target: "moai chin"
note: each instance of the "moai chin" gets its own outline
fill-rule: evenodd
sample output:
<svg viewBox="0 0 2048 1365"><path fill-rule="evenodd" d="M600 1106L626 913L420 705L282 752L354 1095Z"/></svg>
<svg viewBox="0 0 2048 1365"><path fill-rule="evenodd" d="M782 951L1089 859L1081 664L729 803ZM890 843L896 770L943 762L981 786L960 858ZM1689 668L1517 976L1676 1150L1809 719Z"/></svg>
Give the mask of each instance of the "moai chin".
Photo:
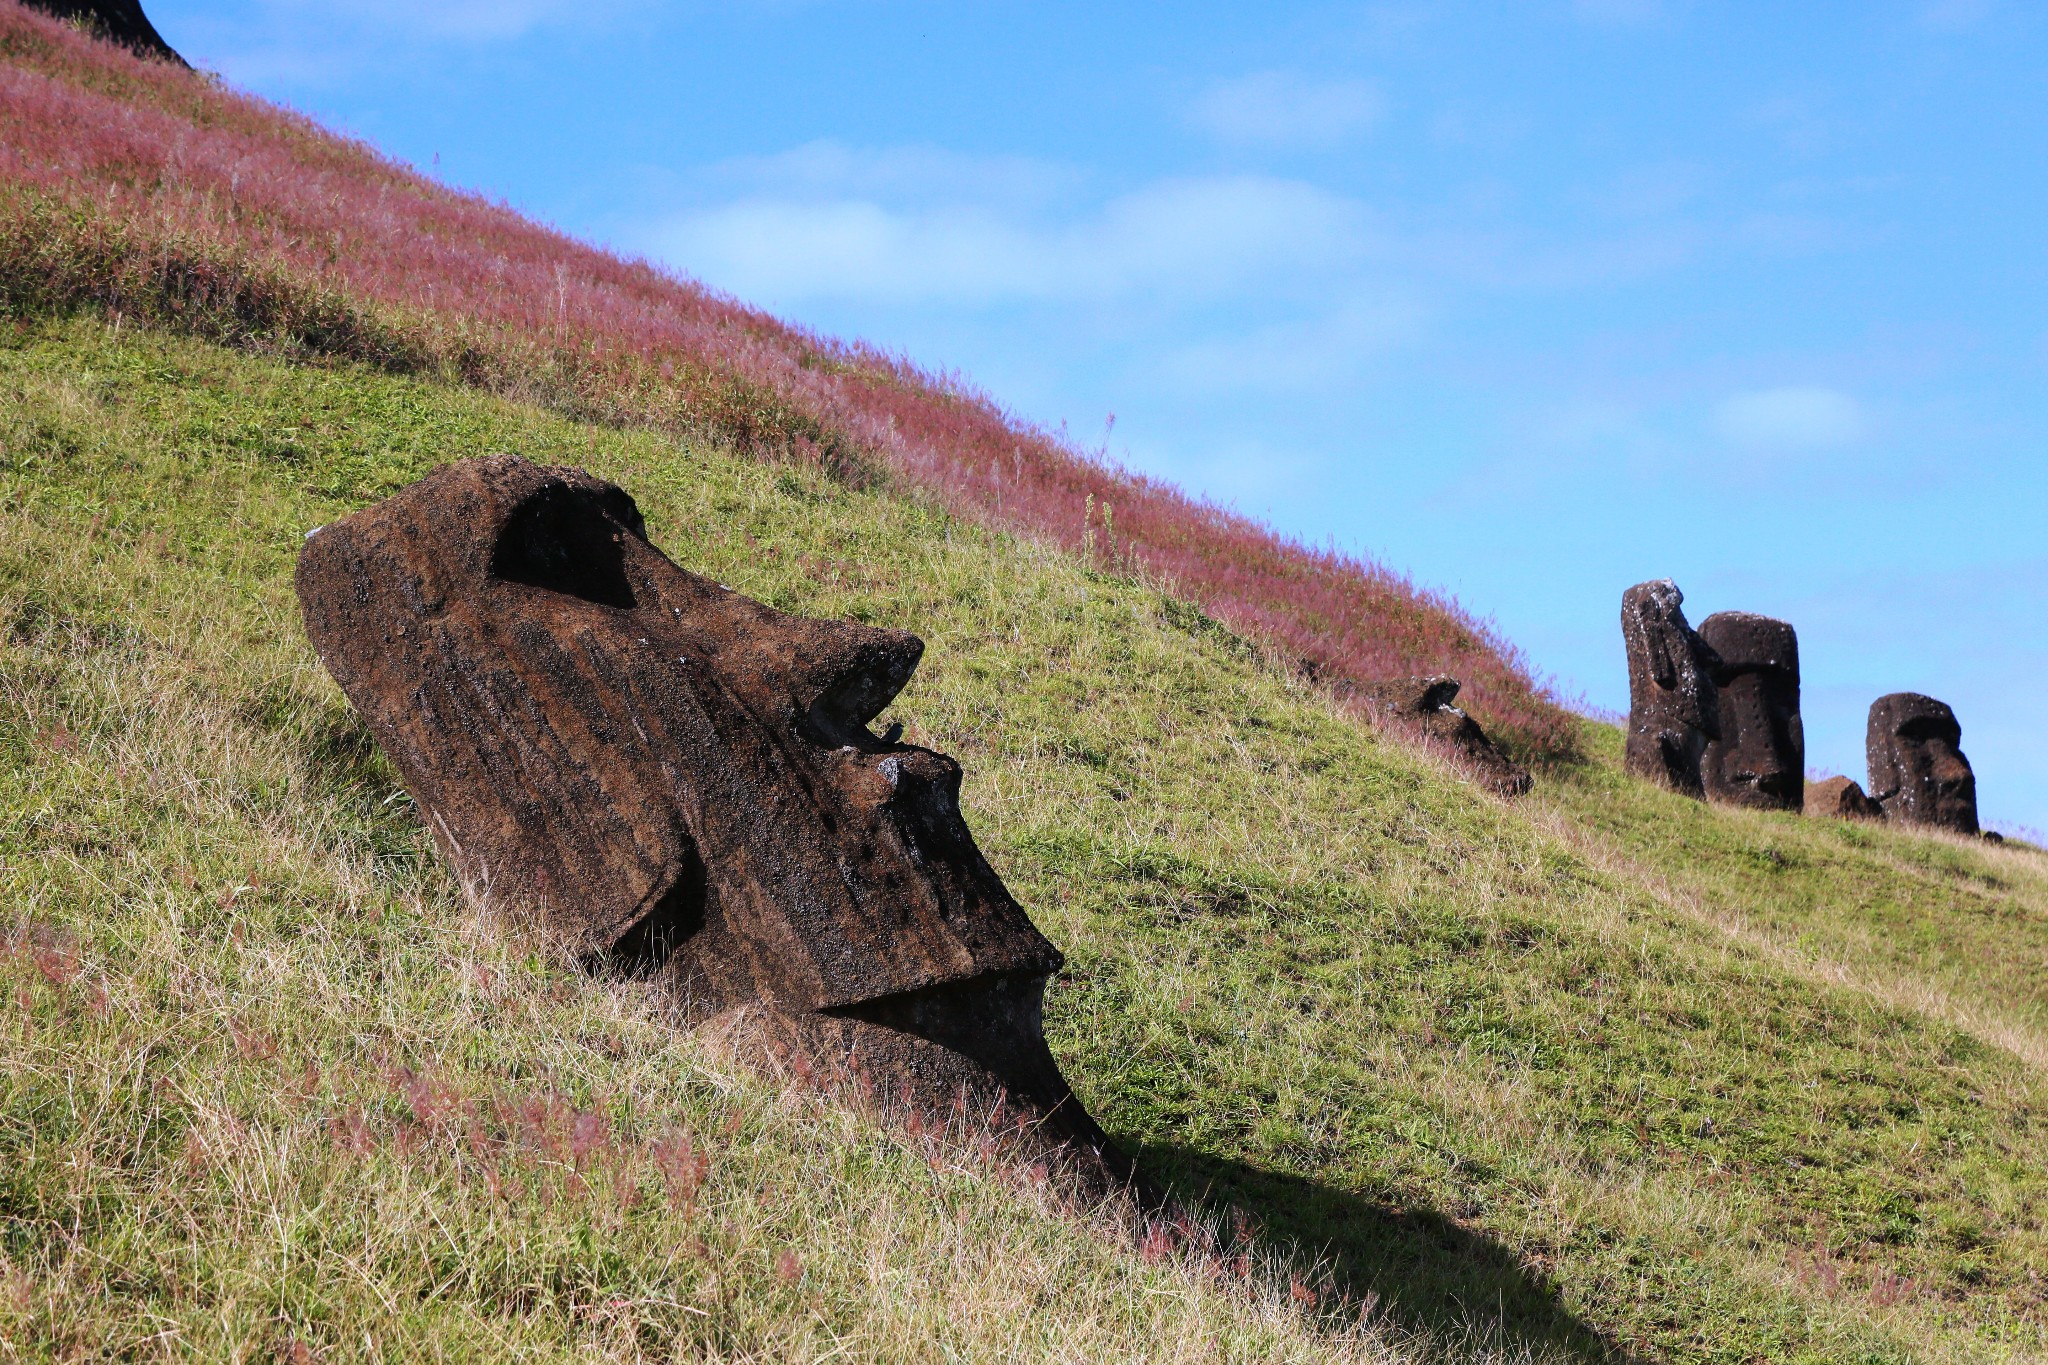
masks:
<svg viewBox="0 0 2048 1365"><path fill-rule="evenodd" d="M1361 684L1356 693L1376 717L1452 754L1475 778L1498 795L1510 797L1526 794L1534 784L1529 771L1505 757L1471 717L1453 704L1462 684L1446 674Z"/></svg>
<svg viewBox="0 0 2048 1365"><path fill-rule="evenodd" d="M1063 962L979 853L957 804L962 769L950 758L868 728L913 674L924 646L908 632L787 615L680 568L650 544L633 498L587 473L498 456L455 463L310 537L298 562L297 587L312 645L393 761L460 880L498 908L523 916L584 957L669 978L687 1019L815 1069L866 1079L886 1102L950 1111L964 1091L973 1112L1018 1115L1022 1140L1065 1150L1091 1187L1122 1181L1130 1169L1071 1093L1042 1038L1044 982Z"/></svg>
<svg viewBox="0 0 2048 1365"><path fill-rule="evenodd" d="M1703 620L1697 633L1720 661L1713 673L1721 733L1705 747L1701 768L1704 791L1711 800L1752 808L1797 811L1804 806L1804 739L1800 712L1798 648L1794 627L1780 620L1745 612L1718 612Z"/></svg>
<svg viewBox="0 0 2048 1365"><path fill-rule="evenodd" d="M1895 693L1880 698L1871 705L1865 737L1871 798L1883 809L1886 820L1939 827L1963 834L1979 834L1974 774L1960 747L1960 725L1949 705L1917 693Z"/></svg>
<svg viewBox="0 0 2048 1365"><path fill-rule="evenodd" d="M1704 797L1701 764L1707 744L1720 735L1720 723L1713 673L1719 660L1688 624L1681 609L1683 594L1670 579L1640 583L1623 594L1621 620L1627 656L1631 703L1625 747L1625 767L1629 771L1687 796Z"/></svg>

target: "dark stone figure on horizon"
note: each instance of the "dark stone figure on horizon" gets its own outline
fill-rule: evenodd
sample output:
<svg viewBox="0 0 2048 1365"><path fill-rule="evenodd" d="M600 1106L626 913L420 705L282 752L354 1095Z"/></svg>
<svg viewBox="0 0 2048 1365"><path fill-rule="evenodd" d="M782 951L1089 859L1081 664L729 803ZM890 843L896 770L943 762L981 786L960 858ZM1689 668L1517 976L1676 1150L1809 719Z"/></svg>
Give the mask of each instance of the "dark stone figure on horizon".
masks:
<svg viewBox="0 0 2048 1365"><path fill-rule="evenodd" d="M1502 754L1474 719L1453 704L1462 684L1456 679L1443 674L1359 685L1355 693L1379 722L1405 732L1448 754L1475 779L1500 796L1511 797L1527 794L1533 783L1531 773Z"/></svg>
<svg viewBox="0 0 2048 1365"><path fill-rule="evenodd" d="M1621 617L1630 681L1630 710L1625 748L1626 770L1680 793L1697 798L1704 797L1701 764L1707 744L1721 733L1713 674L1719 660L1698 634L1690 628L1681 609L1683 594L1670 579L1640 583L1624 592Z"/></svg>
<svg viewBox="0 0 2048 1365"><path fill-rule="evenodd" d="M1960 725L1951 708L1937 699L1914 693L1895 693L1880 698L1871 705L1865 734L1871 797L1881 806L1888 821L1932 826L1972 835L1979 833L1974 774L1960 747Z"/></svg>
<svg viewBox="0 0 2048 1365"><path fill-rule="evenodd" d="M1714 801L1751 808L1796 811L1803 809L1805 756L1796 632L1789 623L1750 612L1718 612L1703 620L1697 634L1720 660L1714 674L1721 732L1705 748L1701 771L1705 793Z"/></svg>
<svg viewBox="0 0 2048 1365"><path fill-rule="evenodd" d="M1093 1192L1125 1181L1131 1169L1074 1097L1042 1038L1044 983L1062 962L978 851L957 804L962 771L953 759L868 728L912 676L924 646L909 632L787 615L680 568L649 543L633 498L590 474L499 456L455 463L308 538L296 574L306 627L316 650L400 772L442 851L474 898L534 925L592 964L666 977L689 1025L708 1025L746 1051L869 1086L882 1102L951 1113L964 1091L969 1114L1008 1115L1026 1149L1057 1156Z"/></svg>
<svg viewBox="0 0 2048 1365"><path fill-rule="evenodd" d="M58 18L85 24L104 38L127 48L139 55L186 66L184 60L164 40L144 13L139 0L24 0L28 5Z"/></svg>

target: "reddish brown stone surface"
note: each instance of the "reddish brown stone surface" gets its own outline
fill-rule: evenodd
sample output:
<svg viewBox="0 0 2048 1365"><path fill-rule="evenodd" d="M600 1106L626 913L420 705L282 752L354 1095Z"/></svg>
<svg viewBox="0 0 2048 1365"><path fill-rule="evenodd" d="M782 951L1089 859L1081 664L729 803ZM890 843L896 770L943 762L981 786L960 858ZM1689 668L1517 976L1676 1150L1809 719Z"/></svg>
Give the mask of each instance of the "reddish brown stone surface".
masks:
<svg viewBox="0 0 2048 1365"><path fill-rule="evenodd" d="M950 757L871 732L869 724L910 678L924 646L908 632L786 615L680 568L648 542L639 509L624 491L587 474L502 456L447 465L388 499L310 536L296 581L311 642L399 770L442 851L472 894L534 922L587 959L667 975L688 1019L869 1079L883 1096L950 1110L961 1093L984 1112L1004 1102L1106 1180L1128 1169L1072 1094L1044 1044L1039 1010L1046 979L1062 962L979 853L957 806L961 769Z"/></svg>
<svg viewBox="0 0 2048 1365"><path fill-rule="evenodd" d="M1624 592L1621 619L1629 674L1631 703L1625 746L1625 767L1631 772L1684 795L1704 797L1701 764L1707 744L1720 735L1719 707L1712 673L1720 661L1688 624L1681 608L1683 594L1670 579L1640 583Z"/></svg>
<svg viewBox="0 0 2048 1365"><path fill-rule="evenodd" d="M1458 680L1443 674L1360 685L1356 694L1379 723L1413 737L1447 755L1488 788L1503 796L1518 796L1530 791L1533 782L1529 771L1505 758L1472 718L1452 704L1461 686Z"/></svg>
<svg viewBox="0 0 2048 1365"><path fill-rule="evenodd" d="M1881 820L1885 817L1882 808L1869 798L1858 783L1845 776L1833 776L1805 786L1803 813L1811 817L1872 820Z"/></svg>
<svg viewBox="0 0 2048 1365"><path fill-rule="evenodd" d="M1866 744L1871 796L1883 809L1887 820L1942 828L1965 834L1979 833L1974 774L1960 747L1960 725L1950 707L1935 699L1916 693L1894 693L1876 700L1869 710Z"/></svg>
<svg viewBox="0 0 2048 1365"><path fill-rule="evenodd" d="M1713 674L1721 732L1704 749L1701 768L1704 791L1711 800L1751 808L1796 811L1803 807L1805 754L1800 704L1798 647L1795 629L1786 622L1747 612L1718 612L1702 621L1698 634L1719 660Z"/></svg>

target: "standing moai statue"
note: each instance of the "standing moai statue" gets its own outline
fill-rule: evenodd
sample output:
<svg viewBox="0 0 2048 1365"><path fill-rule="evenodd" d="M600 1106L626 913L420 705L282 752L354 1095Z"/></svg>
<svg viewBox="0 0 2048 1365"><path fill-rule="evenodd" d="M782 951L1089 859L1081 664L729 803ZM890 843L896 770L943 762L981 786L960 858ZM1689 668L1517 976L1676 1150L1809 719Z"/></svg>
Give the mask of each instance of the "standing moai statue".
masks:
<svg viewBox="0 0 2048 1365"><path fill-rule="evenodd" d="M1681 609L1683 594L1669 579L1641 583L1624 592L1621 617L1630 681L1630 710L1625 749L1626 769L1683 795L1704 797L1701 765L1706 746L1721 733L1713 674L1718 662L1711 648L1690 628Z"/></svg>
<svg viewBox="0 0 2048 1365"><path fill-rule="evenodd" d="M1938 827L1964 834L1979 834L1974 774L1959 746L1961 727L1949 705L1917 693L1895 693L1880 698L1870 706L1866 737L1870 793L1889 821Z"/></svg>
<svg viewBox="0 0 2048 1365"><path fill-rule="evenodd" d="M1795 629L1786 622L1747 612L1717 612L1702 622L1697 633L1720 660L1713 676L1718 698L1720 733L1704 750L1701 771L1705 794L1714 801L1751 808L1797 811L1804 805L1804 738L1800 710L1798 650Z"/></svg>
<svg viewBox="0 0 2048 1365"><path fill-rule="evenodd" d="M1018 1139L1066 1154L1087 1187L1119 1183L1131 1170L1072 1094L1042 1036L1042 992L1063 955L1037 930L976 847L957 803L962 771L953 759L869 727L912 676L924 646L908 632L788 615L680 568L648 541L639 509L624 490L584 473L498 456L455 463L309 537L298 564L297 586L311 643L402 775L441 851L474 894L539 926L577 955L670 980L684 1019L815 1073L852 1075L886 1101L949 1113L964 1095L969 1112L1018 1118Z"/></svg>

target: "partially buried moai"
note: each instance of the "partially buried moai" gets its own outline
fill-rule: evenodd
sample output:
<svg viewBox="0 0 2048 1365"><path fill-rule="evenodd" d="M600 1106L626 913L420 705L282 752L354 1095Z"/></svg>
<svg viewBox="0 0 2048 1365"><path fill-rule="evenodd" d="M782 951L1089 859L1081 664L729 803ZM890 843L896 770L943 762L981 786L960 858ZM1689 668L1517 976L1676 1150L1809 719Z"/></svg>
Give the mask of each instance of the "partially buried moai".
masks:
<svg viewBox="0 0 2048 1365"><path fill-rule="evenodd" d="M1625 747L1626 769L1684 795L1704 796L1701 765L1707 744L1720 736L1720 721L1713 675L1719 660L1687 622L1681 608L1683 594L1670 579L1641 583L1624 592L1621 616L1630 683L1630 710Z"/></svg>
<svg viewBox="0 0 2048 1365"><path fill-rule="evenodd" d="M1805 747L1800 709L1798 645L1795 630L1786 622L1746 612L1718 612L1703 620L1697 633L1718 659L1714 672L1720 734L1706 745L1701 767L1704 791L1711 800L1752 808L1796 811L1803 808Z"/></svg>
<svg viewBox="0 0 2048 1365"><path fill-rule="evenodd" d="M924 646L904 631L787 615L680 568L649 543L633 498L589 474L499 456L456 463L309 537L296 572L306 626L316 651L396 765L440 848L473 894L536 923L584 958L668 975L687 1019L814 1068L867 1079L887 1103L1021 1115L1020 1139L1064 1152L1093 1187L1122 1181L1130 1169L1071 1093L1042 1038L1041 996L1062 955L1038 932L977 849L956 802L962 771L952 759L868 727L911 677Z"/></svg>
<svg viewBox="0 0 2048 1365"><path fill-rule="evenodd" d="M1525 795L1533 787L1530 771L1506 758L1471 717L1453 704L1462 684L1448 675L1429 675L1362 684L1356 692L1369 711L1381 722L1419 737L1423 742L1451 755L1455 762L1499 796Z"/></svg>
<svg viewBox="0 0 2048 1365"><path fill-rule="evenodd" d="M1960 726L1950 706L1918 693L1895 693L1880 698L1870 707L1866 735L1866 750L1871 798L1883 809L1886 820L1938 827L1965 834L1979 833L1974 774L1960 747Z"/></svg>

